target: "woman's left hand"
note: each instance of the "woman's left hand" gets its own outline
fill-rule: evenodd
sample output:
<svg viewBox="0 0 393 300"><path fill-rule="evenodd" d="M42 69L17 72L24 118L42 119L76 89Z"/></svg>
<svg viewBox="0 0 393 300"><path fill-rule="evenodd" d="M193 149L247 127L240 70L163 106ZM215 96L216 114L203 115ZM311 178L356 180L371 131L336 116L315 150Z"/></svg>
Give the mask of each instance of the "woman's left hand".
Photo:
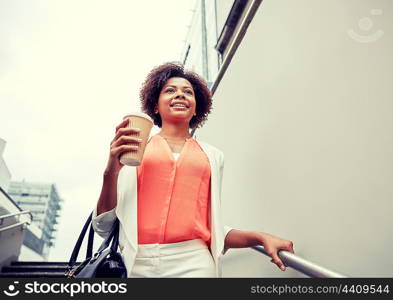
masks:
<svg viewBox="0 0 393 300"><path fill-rule="evenodd" d="M278 255L279 250L285 250L289 252L294 253L293 246L292 242L267 233L261 232L247 231L243 231L232 229L226 234L224 249L250 247L259 245L263 245L266 251L271 258L272 256L271 262L275 264L283 271L285 271L285 266Z"/></svg>
<svg viewBox="0 0 393 300"><path fill-rule="evenodd" d="M294 253L292 241L286 240L276 236L265 233L259 232L255 232L255 233L258 237L258 239L260 242L264 247L269 256L272 257L271 262L275 264L283 271L285 271L286 267L280 258L279 259L278 252L281 250L285 250L289 252Z"/></svg>

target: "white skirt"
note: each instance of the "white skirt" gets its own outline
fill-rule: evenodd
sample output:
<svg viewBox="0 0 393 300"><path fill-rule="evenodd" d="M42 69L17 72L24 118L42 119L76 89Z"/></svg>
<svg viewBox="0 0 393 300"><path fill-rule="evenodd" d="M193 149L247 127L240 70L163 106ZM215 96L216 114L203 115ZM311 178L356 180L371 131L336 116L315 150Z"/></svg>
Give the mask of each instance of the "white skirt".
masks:
<svg viewBox="0 0 393 300"><path fill-rule="evenodd" d="M171 277L216 277L215 266L214 260L209 249L204 241L200 239L196 239L187 241L167 244L144 244L138 245L138 249L130 277L135 278L152 277L156 278Z"/></svg>

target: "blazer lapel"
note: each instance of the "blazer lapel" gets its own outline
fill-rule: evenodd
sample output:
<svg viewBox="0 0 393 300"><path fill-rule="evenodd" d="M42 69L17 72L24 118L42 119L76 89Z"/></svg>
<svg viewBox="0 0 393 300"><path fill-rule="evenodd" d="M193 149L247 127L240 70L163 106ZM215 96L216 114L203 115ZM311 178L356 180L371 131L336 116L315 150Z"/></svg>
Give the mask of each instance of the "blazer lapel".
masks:
<svg viewBox="0 0 393 300"><path fill-rule="evenodd" d="M134 249L136 254L138 248L137 205L137 193L138 189L137 180L137 167L125 166L121 170L118 179L117 197L118 205L117 203L116 213L120 221L123 225L123 229L125 234L125 238L130 246ZM147 143L149 143L152 137L150 136Z"/></svg>
<svg viewBox="0 0 393 300"><path fill-rule="evenodd" d="M129 166L124 166L121 170L119 174L118 180L117 199L118 203L117 204L116 213L122 225L129 244L136 252L138 247L137 226L137 168Z"/></svg>
<svg viewBox="0 0 393 300"><path fill-rule="evenodd" d="M217 151L208 144L203 142L198 142L208 157L211 168L211 216L210 214L211 222L211 249L212 255L216 264L216 268L220 277L220 271L218 266L219 262L220 255L224 246L224 235L223 231L221 227L221 214L220 203L221 177L219 165L220 161L218 156Z"/></svg>

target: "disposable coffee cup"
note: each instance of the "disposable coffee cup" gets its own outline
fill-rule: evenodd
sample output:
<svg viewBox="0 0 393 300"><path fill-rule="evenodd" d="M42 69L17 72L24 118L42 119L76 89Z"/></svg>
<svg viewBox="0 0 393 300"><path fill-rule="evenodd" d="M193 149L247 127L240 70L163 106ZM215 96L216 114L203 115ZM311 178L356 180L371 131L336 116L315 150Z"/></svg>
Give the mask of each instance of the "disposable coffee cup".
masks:
<svg viewBox="0 0 393 300"><path fill-rule="evenodd" d="M139 144L138 150L132 150L122 153L120 157L120 161L123 165L132 166L138 166L141 164L144 153L149 136L154 123L152 119L146 114L138 112L132 113L125 116L123 120L129 119L128 123L127 128L139 128L141 131L138 133L133 133L129 136L134 136L139 138L142 140ZM134 142L129 145L136 145Z"/></svg>

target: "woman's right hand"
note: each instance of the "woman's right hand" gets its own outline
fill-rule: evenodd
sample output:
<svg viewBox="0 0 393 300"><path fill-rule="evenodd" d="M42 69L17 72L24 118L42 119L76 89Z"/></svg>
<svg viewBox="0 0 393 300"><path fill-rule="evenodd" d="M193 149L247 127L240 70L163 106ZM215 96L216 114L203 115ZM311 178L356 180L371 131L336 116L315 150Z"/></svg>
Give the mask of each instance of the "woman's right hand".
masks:
<svg viewBox="0 0 393 300"><path fill-rule="evenodd" d="M134 150L138 150L140 144L142 140L138 138L140 130L139 128L127 128L128 123L130 119L126 119L119 124L116 128L115 136L110 145L110 153L106 169L105 174L113 175L117 175L123 166L120 162L119 158L122 153L126 151Z"/></svg>

